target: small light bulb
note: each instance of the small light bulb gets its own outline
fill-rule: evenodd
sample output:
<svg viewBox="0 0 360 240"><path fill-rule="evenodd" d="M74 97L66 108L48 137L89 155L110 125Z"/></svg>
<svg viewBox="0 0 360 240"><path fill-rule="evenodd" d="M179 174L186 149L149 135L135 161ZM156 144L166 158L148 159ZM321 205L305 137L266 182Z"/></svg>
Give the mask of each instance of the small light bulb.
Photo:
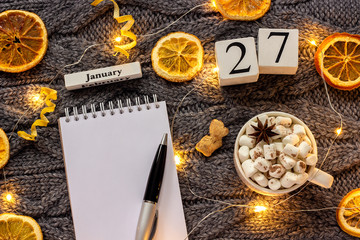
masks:
<svg viewBox="0 0 360 240"><path fill-rule="evenodd" d="M115 41L119 43L120 43L121 39L122 38L118 36L118 37L115 38Z"/></svg>
<svg viewBox="0 0 360 240"><path fill-rule="evenodd" d="M338 128L337 130L336 128L336 132L338 136L342 133L342 128Z"/></svg>
<svg viewBox="0 0 360 240"><path fill-rule="evenodd" d="M254 211L255 212L261 212L267 210L267 208L263 206L255 206Z"/></svg>
<svg viewBox="0 0 360 240"><path fill-rule="evenodd" d="M40 99L40 94L37 94L32 97L33 102L38 102Z"/></svg>
<svg viewBox="0 0 360 240"><path fill-rule="evenodd" d="M218 66L217 68L216 66L213 70L214 73L217 73L219 70Z"/></svg>
<svg viewBox="0 0 360 240"><path fill-rule="evenodd" d="M311 40L310 43L311 44L314 46L317 46L317 44L315 40Z"/></svg>
<svg viewBox="0 0 360 240"><path fill-rule="evenodd" d="M214 8L216 8L216 4L215 0L212 0L212 4Z"/></svg>
<svg viewBox="0 0 360 240"><path fill-rule="evenodd" d="M178 165L181 163L181 160L179 155L175 155L174 160L175 158L175 164Z"/></svg>
<svg viewBox="0 0 360 240"><path fill-rule="evenodd" d="M6 200L9 202L11 202L11 201L13 198L11 194L9 192L6 196Z"/></svg>

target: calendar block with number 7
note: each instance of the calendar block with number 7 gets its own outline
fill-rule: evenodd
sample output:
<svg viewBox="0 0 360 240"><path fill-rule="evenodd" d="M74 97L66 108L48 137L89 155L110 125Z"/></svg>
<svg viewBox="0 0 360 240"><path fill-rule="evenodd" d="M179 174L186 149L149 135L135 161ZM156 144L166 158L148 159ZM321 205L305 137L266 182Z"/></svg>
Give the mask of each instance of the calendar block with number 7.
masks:
<svg viewBox="0 0 360 240"><path fill-rule="evenodd" d="M215 43L215 53L216 57L217 65L219 69L218 73L220 86L232 85L246 83L257 82L259 75L259 71L256 52L255 41L251 36L247 38L242 38L229 40L219 41Z"/></svg>
<svg viewBox="0 0 360 240"><path fill-rule="evenodd" d="M295 74L298 68L298 29L270 29L260 28L258 35L258 57L260 74Z"/></svg>

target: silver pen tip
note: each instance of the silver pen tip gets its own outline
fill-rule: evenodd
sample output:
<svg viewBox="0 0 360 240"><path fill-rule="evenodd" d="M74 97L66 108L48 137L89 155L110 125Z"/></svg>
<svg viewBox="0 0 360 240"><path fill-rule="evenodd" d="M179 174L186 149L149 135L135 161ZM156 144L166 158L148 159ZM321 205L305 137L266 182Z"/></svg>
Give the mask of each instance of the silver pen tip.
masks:
<svg viewBox="0 0 360 240"><path fill-rule="evenodd" d="M163 145L167 145L167 133L165 133L162 138L161 143Z"/></svg>

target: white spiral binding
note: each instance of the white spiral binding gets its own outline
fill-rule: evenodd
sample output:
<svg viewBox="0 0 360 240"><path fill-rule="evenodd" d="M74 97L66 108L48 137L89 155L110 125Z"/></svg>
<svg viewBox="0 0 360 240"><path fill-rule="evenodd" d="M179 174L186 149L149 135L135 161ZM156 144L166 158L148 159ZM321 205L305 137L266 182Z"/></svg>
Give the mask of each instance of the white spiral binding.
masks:
<svg viewBox="0 0 360 240"><path fill-rule="evenodd" d="M66 122L70 122L70 120L69 109L67 108L65 108L65 120Z"/></svg>
<svg viewBox="0 0 360 240"><path fill-rule="evenodd" d="M143 110L142 109L140 105L141 103L140 102L140 98L138 97L136 97L135 100L137 106L137 110L139 111Z"/></svg>
<svg viewBox="0 0 360 240"><path fill-rule="evenodd" d="M123 114L124 112L122 102L121 100L117 100L118 106L118 107L120 114Z"/></svg>
<svg viewBox="0 0 360 240"><path fill-rule="evenodd" d="M160 107L160 106L157 99L157 95L155 94L153 94L153 97L154 103L157 109L158 108Z"/></svg>
<svg viewBox="0 0 360 240"><path fill-rule="evenodd" d="M131 99L129 98L126 99L126 104L129 112L131 113L133 111L132 106Z"/></svg>
<svg viewBox="0 0 360 240"><path fill-rule="evenodd" d="M113 102L111 101L108 102L110 113L112 115L114 115L115 114L114 109Z"/></svg>
<svg viewBox="0 0 360 240"><path fill-rule="evenodd" d="M88 119L87 112L87 110L86 105L82 105L82 113L85 120Z"/></svg>
<svg viewBox="0 0 360 240"><path fill-rule="evenodd" d="M95 104L91 104L90 107L91 107L91 111L93 118L96 118L97 117Z"/></svg>
<svg viewBox="0 0 360 240"><path fill-rule="evenodd" d="M117 100L117 107L119 110L119 114L123 114L124 112L124 108L127 108L129 113L130 113L134 111L134 106L137 111L142 111L143 107L142 108L141 98L136 96L135 101L135 105L133 105L131 99L129 98L126 99L126 106L124 107L122 102L121 100ZM102 101L99 105L100 109L100 111L101 112L96 112L96 106L94 103L90 104L90 108L91 116L95 119L99 113L104 117L106 116L107 110L105 109L105 105ZM89 118L88 114L87 107L86 105L82 105L81 107L83 118L85 121ZM148 96L144 95L144 101L143 105L145 105L147 110L151 110L151 104ZM108 109L111 115L115 115L114 104L112 101L108 101ZM77 107L73 107L73 111L72 115L73 115L75 121L79 121L80 119ZM66 123L71 121L71 116L69 112L69 108L65 108L65 119ZM158 102L157 95L153 93L153 103L157 109L161 106Z"/></svg>
<svg viewBox="0 0 360 240"><path fill-rule="evenodd" d="M146 106L147 110L151 109L151 107L149 102L149 98L146 94L144 97L144 99Z"/></svg>
<svg viewBox="0 0 360 240"><path fill-rule="evenodd" d="M101 114L103 117L106 116L105 107L103 102L100 103L100 108Z"/></svg>
<svg viewBox="0 0 360 240"><path fill-rule="evenodd" d="M80 120L79 119L77 107L73 107L73 113L75 120L76 121Z"/></svg>

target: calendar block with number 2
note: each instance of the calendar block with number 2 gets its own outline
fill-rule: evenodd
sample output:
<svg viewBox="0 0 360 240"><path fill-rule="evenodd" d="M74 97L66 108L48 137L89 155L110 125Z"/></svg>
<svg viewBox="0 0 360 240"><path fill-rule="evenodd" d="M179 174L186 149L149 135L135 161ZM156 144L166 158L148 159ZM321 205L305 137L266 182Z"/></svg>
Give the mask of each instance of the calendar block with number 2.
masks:
<svg viewBox="0 0 360 240"><path fill-rule="evenodd" d="M298 66L298 29L259 29L258 38L258 58L260 74L295 74L297 70Z"/></svg>
<svg viewBox="0 0 360 240"><path fill-rule="evenodd" d="M219 41L215 43L215 51L216 59L219 70L218 74L220 86L232 85L246 83L257 82L259 75L259 70L256 51L255 42L254 38L250 37L246 38L242 38L229 40Z"/></svg>

